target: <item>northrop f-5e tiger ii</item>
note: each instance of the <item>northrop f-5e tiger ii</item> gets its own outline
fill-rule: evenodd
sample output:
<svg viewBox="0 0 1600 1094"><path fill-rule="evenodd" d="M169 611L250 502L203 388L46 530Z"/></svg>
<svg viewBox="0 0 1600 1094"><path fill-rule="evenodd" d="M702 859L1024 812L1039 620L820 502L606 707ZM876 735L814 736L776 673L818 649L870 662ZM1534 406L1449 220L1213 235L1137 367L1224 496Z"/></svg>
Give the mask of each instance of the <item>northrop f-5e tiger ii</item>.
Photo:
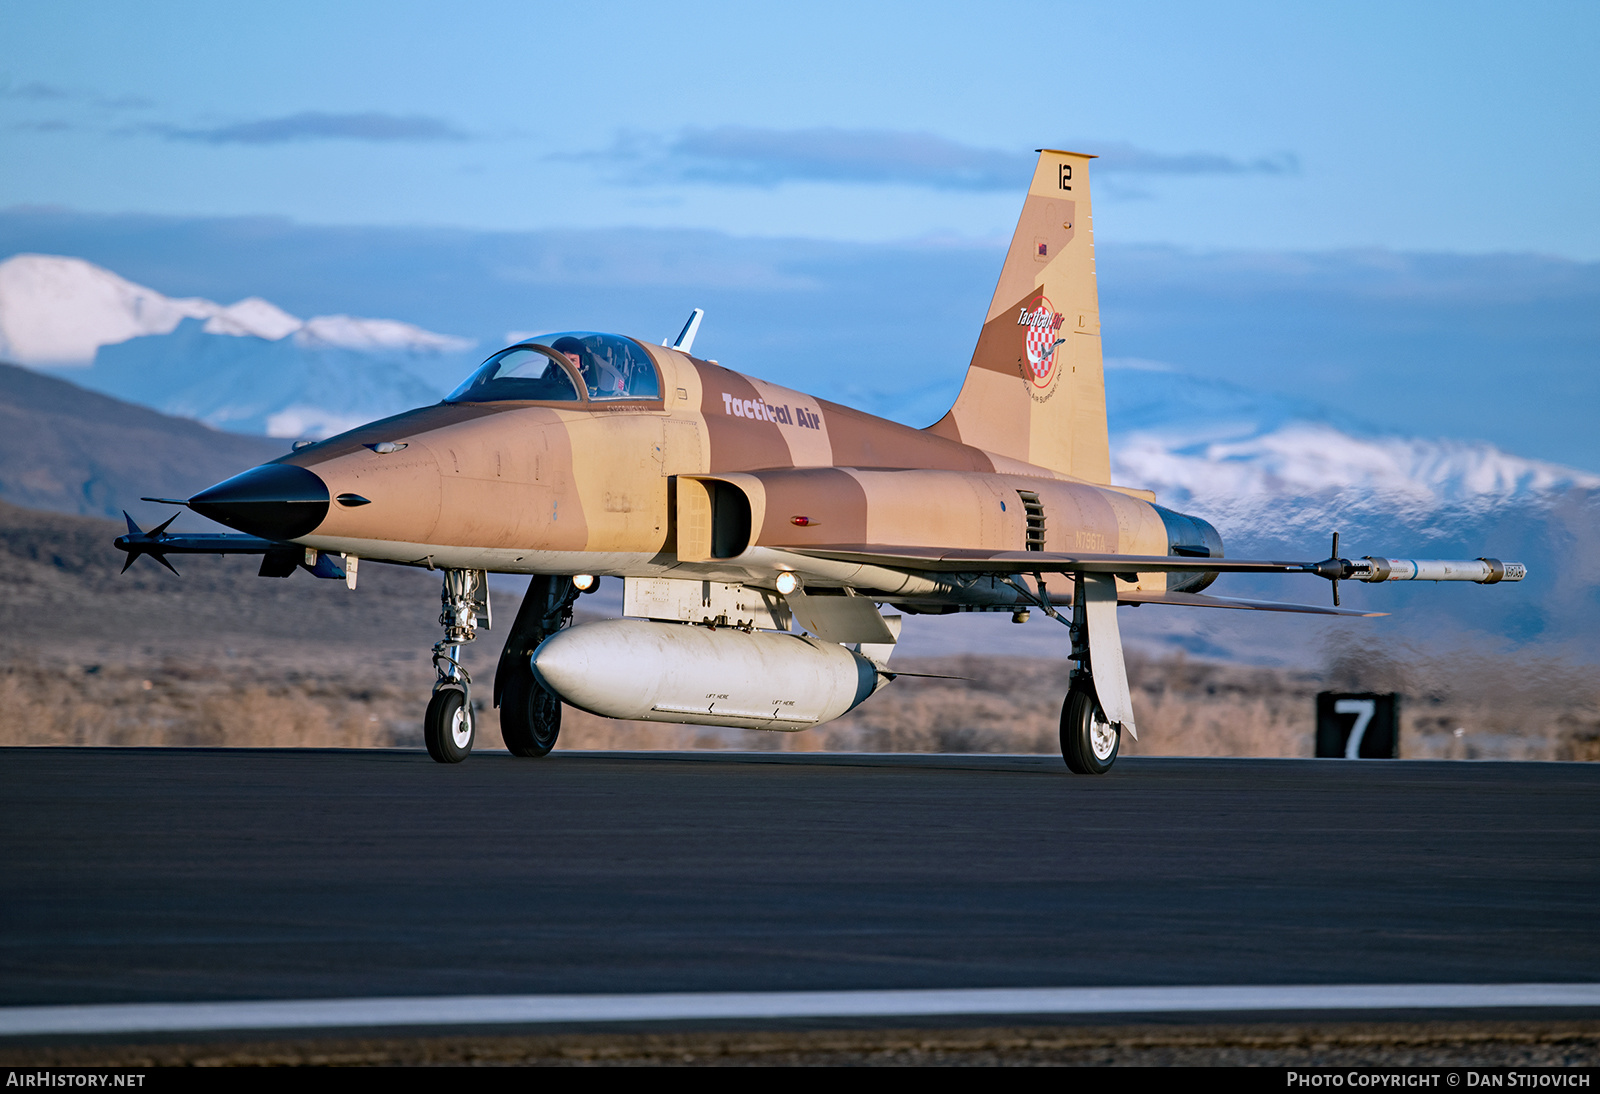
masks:
<svg viewBox="0 0 1600 1094"><path fill-rule="evenodd" d="M314 442L180 502L244 534L183 534L130 528L115 544L134 559L193 553L260 553L262 576L287 576L299 568L355 586L359 563L380 562L442 571L442 640L432 649L437 680L423 720L428 752L441 763L464 761L476 738L474 691L460 652L489 623L487 573L532 575L528 591L505 640L491 688L505 745L517 756L544 757L557 741L563 703L610 718L798 732L844 715L898 675L889 665L904 613L1009 612L1020 621L1033 608L1062 623L1071 665L1059 736L1067 768L1102 774L1116 761L1123 732L1137 735L1117 623L1117 606L1135 603L1363 615L1337 606L1339 581L1466 580L1487 584L1524 578L1518 562L1338 557L1315 561L1229 560L1211 523L1161 507L1151 491L1111 483L1089 184L1090 155L1042 150L961 390L951 410L927 429L911 428L734 371L690 352L702 315L698 308L670 346L610 333L572 331L534 338L497 352L442 401ZM1313 574L1333 582L1333 607L1209 596L1205 589L1223 572ZM573 601L604 576L624 580L624 618L572 625Z"/></svg>

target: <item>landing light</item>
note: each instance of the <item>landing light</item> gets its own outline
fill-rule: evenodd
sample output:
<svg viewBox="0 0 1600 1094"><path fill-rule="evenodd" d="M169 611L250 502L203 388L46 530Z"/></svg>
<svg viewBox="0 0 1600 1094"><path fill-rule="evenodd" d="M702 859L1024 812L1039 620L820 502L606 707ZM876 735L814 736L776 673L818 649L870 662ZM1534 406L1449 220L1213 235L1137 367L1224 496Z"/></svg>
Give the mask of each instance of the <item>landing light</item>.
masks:
<svg viewBox="0 0 1600 1094"><path fill-rule="evenodd" d="M579 574L572 577L572 585L581 592L588 592L595 588L597 583L597 579L594 575L584 574Z"/></svg>
<svg viewBox="0 0 1600 1094"><path fill-rule="evenodd" d="M780 594L787 596L797 591L801 584L800 578L792 572L783 572L778 575L775 582L777 590Z"/></svg>

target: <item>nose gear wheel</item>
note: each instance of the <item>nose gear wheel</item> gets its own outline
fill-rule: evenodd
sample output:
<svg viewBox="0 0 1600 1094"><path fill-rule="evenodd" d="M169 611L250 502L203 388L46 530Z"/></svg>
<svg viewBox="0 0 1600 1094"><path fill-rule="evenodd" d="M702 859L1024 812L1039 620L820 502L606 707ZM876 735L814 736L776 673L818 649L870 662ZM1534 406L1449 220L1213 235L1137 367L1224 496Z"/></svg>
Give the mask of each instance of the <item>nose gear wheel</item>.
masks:
<svg viewBox="0 0 1600 1094"><path fill-rule="evenodd" d="M443 572L440 624L445 628L445 637L433 647L433 662L437 677L424 719L424 742L431 757L439 763L460 763L470 754L475 738L475 716L471 693L471 679L461 660L462 646L475 640L480 618L487 627L487 574L483 571L450 569Z"/></svg>
<svg viewBox="0 0 1600 1094"><path fill-rule="evenodd" d="M435 693L429 703L424 720L424 740L431 758L440 763L460 763L468 757L473 746L475 733L475 718L467 694L456 687L447 687Z"/></svg>

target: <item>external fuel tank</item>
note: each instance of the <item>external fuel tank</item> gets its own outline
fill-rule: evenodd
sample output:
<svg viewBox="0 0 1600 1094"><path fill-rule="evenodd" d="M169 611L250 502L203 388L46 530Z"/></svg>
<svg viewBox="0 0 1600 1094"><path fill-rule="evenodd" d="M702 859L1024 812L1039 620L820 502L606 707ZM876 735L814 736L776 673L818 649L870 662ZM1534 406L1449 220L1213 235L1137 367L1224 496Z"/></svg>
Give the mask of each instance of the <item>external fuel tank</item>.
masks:
<svg viewBox="0 0 1600 1094"><path fill-rule="evenodd" d="M829 721L854 708L889 680L885 669L853 649L805 635L620 618L568 627L545 640L532 655L533 670L542 684L570 705L609 718L794 731Z"/></svg>

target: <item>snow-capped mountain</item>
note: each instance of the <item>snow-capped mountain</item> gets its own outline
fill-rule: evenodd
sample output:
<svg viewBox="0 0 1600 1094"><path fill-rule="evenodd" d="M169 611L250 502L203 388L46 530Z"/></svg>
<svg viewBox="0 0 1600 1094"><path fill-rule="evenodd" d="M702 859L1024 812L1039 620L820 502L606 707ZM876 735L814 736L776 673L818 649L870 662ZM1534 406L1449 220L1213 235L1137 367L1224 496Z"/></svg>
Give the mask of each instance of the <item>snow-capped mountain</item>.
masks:
<svg viewBox="0 0 1600 1094"><path fill-rule="evenodd" d="M195 418L219 428L279 437L325 436L360 423L434 400L473 362L474 341L435 333L401 321L334 315L301 319L256 296L226 306L200 298L171 298L78 258L23 253L0 263L0 358L53 371L74 383L171 414Z"/></svg>
<svg viewBox="0 0 1600 1094"><path fill-rule="evenodd" d="M1200 656L1284 664L1316 664L1333 640L1370 644L1377 661L1380 649L1458 644L1464 648L1496 648L1511 640L1587 651L1600 636L1600 570L1589 547L1600 534L1600 475L1517 456L1480 442L1398 436L1323 407L1142 362L1108 362L1106 377L1114 482L1154 489L1161 503L1209 519L1221 533L1229 556L1315 560L1328 554L1330 533L1341 532L1341 555L1470 558L1485 554L1528 564L1527 582L1492 588L1345 583L1344 604L1395 613L1380 620L1289 622L1291 617L1233 612L1136 613L1124 627L1125 639L1151 650L1182 648ZM1326 604L1329 589L1318 579L1226 575L1211 591L1224 595Z"/></svg>
<svg viewBox="0 0 1600 1094"><path fill-rule="evenodd" d="M53 366L62 378L140 404L233 431L283 437L320 436L436 399L476 363L472 341L431 332L401 321L333 315L301 319L256 296L225 306L200 298L171 298L81 259L23 253L0 263L0 357L35 366ZM1163 502L1239 528L1270 525L1276 536L1368 513L1419 519L1444 507L1476 512L1527 499L1600 488L1600 476L1509 454L1484 443L1398 436L1315 405L1141 361L1107 361L1107 394L1115 482L1154 488ZM953 394L943 382L911 392L898 382L881 391L823 392L904 421L907 413L936 418Z"/></svg>
<svg viewBox="0 0 1600 1094"><path fill-rule="evenodd" d="M1108 361L1107 388L1115 481L1155 489L1163 502L1223 519L1251 523L1269 514L1282 532L1286 521L1324 524L1331 515L1370 513L1423 515L1447 507L1475 512L1572 490L1600 490L1600 475L1509 454L1483 442L1398 436L1308 402L1278 397L1220 381Z"/></svg>
<svg viewBox="0 0 1600 1094"><path fill-rule="evenodd" d="M221 319L222 307L198 298L170 298L80 259L57 256L21 254L0 262L0 358L29 366L90 364L100 346L122 342L140 336L169 333L185 318ZM243 307L238 317L221 320L244 328L256 309Z"/></svg>
<svg viewBox="0 0 1600 1094"><path fill-rule="evenodd" d="M22 253L0 262L0 358L28 366L90 365L100 348L143 336L171 334L184 319L204 319L203 333L276 341L292 336L303 347L333 347L370 352L450 353L472 349L474 341L433 333L403 322L335 315L302 320L256 296L225 306L200 298L171 298L79 258Z"/></svg>
<svg viewBox="0 0 1600 1094"><path fill-rule="evenodd" d="M200 320L188 319L167 335L143 337L101 348L91 369L53 370L54 374L114 397L231 431L287 438L329 436L365 422L438 401L444 391L410 370L418 363L392 351L355 349L311 340L306 329L279 340L209 334ZM467 357L446 370L450 376L466 371ZM433 355L434 364L446 355Z"/></svg>

